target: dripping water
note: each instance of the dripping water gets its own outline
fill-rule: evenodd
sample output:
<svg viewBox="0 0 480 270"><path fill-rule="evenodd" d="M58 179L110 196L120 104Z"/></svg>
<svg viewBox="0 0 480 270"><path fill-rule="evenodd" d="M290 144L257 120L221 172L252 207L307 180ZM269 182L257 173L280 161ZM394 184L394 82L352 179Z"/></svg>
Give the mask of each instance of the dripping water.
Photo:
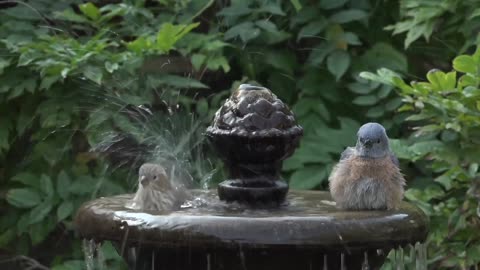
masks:
<svg viewBox="0 0 480 270"><path fill-rule="evenodd" d="M427 270L428 265L427 260L427 248L426 244L417 242L415 245L411 244L405 247L399 247L396 249L391 251L385 263L381 269L384 270ZM361 269L369 269L367 268L363 268L363 265Z"/></svg>
<svg viewBox="0 0 480 270"><path fill-rule="evenodd" d="M404 255L403 249L404 248L400 247L395 250L395 270L405 270L405 266Z"/></svg>
<svg viewBox="0 0 480 270"><path fill-rule="evenodd" d="M325 253L323 256L323 270L328 270L328 264L327 266L328 262L327 261L328 257Z"/></svg>
<svg viewBox="0 0 480 270"><path fill-rule="evenodd" d="M341 253L341 270L346 270L345 261L345 254L343 253Z"/></svg>
<svg viewBox="0 0 480 270"><path fill-rule="evenodd" d="M363 261L361 269L364 270L370 270L368 259L368 253L366 250L364 253L364 261Z"/></svg>
<svg viewBox="0 0 480 270"><path fill-rule="evenodd" d="M107 269L106 266L105 257L101 249L101 243L97 243L96 244L94 240L88 240L84 239L83 242L83 248L85 260L86 269L89 270L100 270Z"/></svg>
<svg viewBox="0 0 480 270"><path fill-rule="evenodd" d="M207 254L207 270L212 270L211 265L211 255L209 254Z"/></svg>

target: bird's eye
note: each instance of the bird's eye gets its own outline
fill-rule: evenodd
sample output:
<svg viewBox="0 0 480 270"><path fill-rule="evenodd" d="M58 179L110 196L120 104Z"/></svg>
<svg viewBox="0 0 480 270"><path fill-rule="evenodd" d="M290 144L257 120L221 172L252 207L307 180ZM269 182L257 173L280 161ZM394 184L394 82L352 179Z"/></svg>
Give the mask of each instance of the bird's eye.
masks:
<svg viewBox="0 0 480 270"><path fill-rule="evenodd" d="M157 176L154 176L153 179L156 180Z"/></svg>
<svg viewBox="0 0 480 270"><path fill-rule="evenodd" d="M380 143L380 139L379 139L375 142Z"/></svg>

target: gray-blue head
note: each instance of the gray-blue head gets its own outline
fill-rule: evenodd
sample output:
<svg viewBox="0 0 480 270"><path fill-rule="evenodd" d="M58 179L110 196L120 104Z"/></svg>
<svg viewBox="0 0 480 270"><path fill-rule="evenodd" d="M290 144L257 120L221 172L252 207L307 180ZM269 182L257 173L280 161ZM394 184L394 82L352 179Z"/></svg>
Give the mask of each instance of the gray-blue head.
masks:
<svg viewBox="0 0 480 270"><path fill-rule="evenodd" d="M356 148L357 154L364 157L376 158L380 158L385 156L390 153L388 137L386 133L385 129L381 124L375 123L367 123L360 127L357 133L358 141L357 139Z"/></svg>

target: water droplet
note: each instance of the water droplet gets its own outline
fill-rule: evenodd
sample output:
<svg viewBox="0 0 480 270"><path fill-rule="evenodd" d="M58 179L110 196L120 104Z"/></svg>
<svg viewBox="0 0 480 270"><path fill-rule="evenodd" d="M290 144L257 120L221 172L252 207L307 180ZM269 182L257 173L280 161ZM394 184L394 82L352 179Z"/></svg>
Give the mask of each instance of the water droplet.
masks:
<svg viewBox="0 0 480 270"><path fill-rule="evenodd" d="M364 253L364 260L362 264L362 268L360 269L365 270L370 270L368 259L368 253L366 250Z"/></svg>
<svg viewBox="0 0 480 270"><path fill-rule="evenodd" d="M210 254L207 254L207 270L211 270L211 262L210 259L211 261Z"/></svg>
<svg viewBox="0 0 480 270"><path fill-rule="evenodd" d="M400 247L396 249L395 254L395 269L398 270L405 270L404 255L403 249L404 248Z"/></svg>
<svg viewBox="0 0 480 270"><path fill-rule="evenodd" d="M345 254L343 253L341 253L341 270L346 270L345 261Z"/></svg>

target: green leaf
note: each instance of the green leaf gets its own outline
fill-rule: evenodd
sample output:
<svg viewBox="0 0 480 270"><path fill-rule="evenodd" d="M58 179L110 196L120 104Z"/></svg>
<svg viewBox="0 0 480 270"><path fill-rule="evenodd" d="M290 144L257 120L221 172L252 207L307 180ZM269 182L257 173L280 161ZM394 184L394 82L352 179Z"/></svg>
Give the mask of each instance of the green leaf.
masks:
<svg viewBox="0 0 480 270"><path fill-rule="evenodd" d="M53 266L51 270L80 270L85 269L85 261L81 260L71 260L67 261L63 261L61 265L57 265Z"/></svg>
<svg viewBox="0 0 480 270"><path fill-rule="evenodd" d="M377 96L375 95L366 95L364 96L359 96L355 98L352 102L352 103L363 106L367 106L376 104L379 100Z"/></svg>
<svg viewBox="0 0 480 270"><path fill-rule="evenodd" d="M109 61L106 61L105 64L105 69L110 73L112 73L119 68L119 67L118 63L113 63Z"/></svg>
<svg viewBox="0 0 480 270"><path fill-rule="evenodd" d="M272 66L289 74L293 74L297 66L296 57L295 55L287 51L268 50L265 54L264 58L264 62Z"/></svg>
<svg viewBox="0 0 480 270"><path fill-rule="evenodd" d="M27 50L27 51L21 54L20 55L17 65L18 67L23 66L27 66L31 64L34 61L41 56L41 54L35 51Z"/></svg>
<svg viewBox="0 0 480 270"><path fill-rule="evenodd" d="M199 23L194 23L186 25L174 25L170 23L164 23L161 28L159 32L157 33L155 47L158 50L163 53L166 53L170 51L178 41L192 30L197 27L198 27Z"/></svg>
<svg viewBox="0 0 480 270"><path fill-rule="evenodd" d="M427 78L432 85L432 89L437 91L444 90L451 90L455 89L456 83L456 72L450 72L446 74L443 72L439 70L430 70L427 74Z"/></svg>
<svg viewBox="0 0 480 270"><path fill-rule="evenodd" d="M42 174L40 178L40 188L43 193L49 197L53 197L54 193L54 189L53 184L49 176Z"/></svg>
<svg viewBox="0 0 480 270"><path fill-rule="evenodd" d="M399 159L413 159L415 156L415 152L411 150L407 143L405 141L396 139L389 139L389 144L392 151Z"/></svg>
<svg viewBox="0 0 480 270"><path fill-rule="evenodd" d="M343 35L343 40L347 42L347 44L354 45L361 45L362 43L359 38L357 34L350 32L345 32Z"/></svg>
<svg viewBox="0 0 480 270"><path fill-rule="evenodd" d="M57 183L56 187L57 189L57 193L60 197L60 198L64 199L64 200L68 198L69 194L69 190L71 182L70 178L64 170L63 170L58 174L57 179Z"/></svg>
<svg viewBox="0 0 480 270"><path fill-rule="evenodd" d="M335 50L335 48L333 44L329 42L322 42L319 46L315 47L310 53L308 60L309 65L316 66L320 66L328 55Z"/></svg>
<svg viewBox="0 0 480 270"><path fill-rule="evenodd" d="M357 20L361 20L367 18L368 14L364 11L362 10L352 9L350 10L343 10L336 13L329 18L330 21L336 23L342 24Z"/></svg>
<svg viewBox="0 0 480 270"><path fill-rule="evenodd" d="M388 111L393 111L399 107L402 103L402 98L398 97L388 101L385 105L385 109Z"/></svg>
<svg viewBox="0 0 480 270"><path fill-rule="evenodd" d="M25 172L17 174L13 177L12 178L13 181L16 181L22 183L35 189L40 189L40 183L37 176L31 173Z"/></svg>
<svg viewBox="0 0 480 270"><path fill-rule="evenodd" d="M455 70L465 73L470 73L476 76L478 72L478 67L473 57L468 55L460 55L453 60L453 66Z"/></svg>
<svg viewBox="0 0 480 270"><path fill-rule="evenodd" d="M307 24L300 29L297 38L297 42L301 39L305 37L315 37L324 30L327 25L327 21L323 18L321 18Z"/></svg>
<svg viewBox="0 0 480 270"><path fill-rule="evenodd" d="M224 38L227 40L233 39L237 37L241 37L240 38L243 42L247 42L259 36L260 35L260 31L257 27L256 28L254 23L252 22L247 21L234 26L224 33Z"/></svg>
<svg viewBox="0 0 480 270"><path fill-rule="evenodd" d="M61 12L54 12L54 18L67 21L79 23L85 23L89 21L83 16L77 14L71 9L67 9Z"/></svg>
<svg viewBox="0 0 480 270"><path fill-rule="evenodd" d="M350 60L350 55L346 52L342 50L337 50L328 56L327 61L327 67L330 72L334 75L335 75L337 81L343 76L348 69L349 68L351 59Z"/></svg>
<svg viewBox="0 0 480 270"><path fill-rule="evenodd" d="M434 22L435 21L429 21L429 22L413 25L411 29L409 29L406 38L404 42L404 46L406 50L411 44L412 43L418 39L423 35L427 40L427 42L433 30Z"/></svg>
<svg viewBox="0 0 480 270"><path fill-rule="evenodd" d="M77 179L70 185L68 189L71 194L86 195L90 195L97 185L97 180L92 178L88 176L82 175L84 176L81 176Z"/></svg>
<svg viewBox="0 0 480 270"><path fill-rule="evenodd" d="M204 89L209 88L208 86L194 79L190 78L173 75L161 74L163 75L158 75L154 77L149 77L150 82L155 86L166 85L174 87L183 88L195 88Z"/></svg>
<svg viewBox="0 0 480 270"><path fill-rule="evenodd" d="M431 141L426 141L418 142L410 146L409 149L414 153L419 156L423 156L427 154L431 153L443 147L444 145L441 141L433 140Z"/></svg>
<svg viewBox="0 0 480 270"><path fill-rule="evenodd" d="M241 4L239 5L233 5L223 8L221 11L217 13L217 15L222 16L230 17L231 16L241 16L251 14L253 10L247 7L249 6Z"/></svg>
<svg viewBox="0 0 480 270"><path fill-rule="evenodd" d="M298 170L294 172L290 178L289 185L292 189L312 189L317 187L325 181L328 173L326 168L322 166L309 166Z"/></svg>
<svg viewBox="0 0 480 270"><path fill-rule="evenodd" d="M319 5L320 7L320 8L329 10L330 9L338 8L344 5L348 0L321 0Z"/></svg>
<svg viewBox="0 0 480 270"><path fill-rule="evenodd" d="M5 231L0 233L0 247L2 248L6 248L8 244L16 238L15 230L13 229L9 229Z"/></svg>
<svg viewBox="0 0 480 270"><path fill-rule="evenodd" d="M362 64L365 65L364 70L377 70L381 68L385 68L401 72L407 72L408 66L407 60L406 56L387 43L379 42L373 46L364 54L361 57Z"/></svg>
<svg viewBox="0 0 480 270"><path fill-rule="evenodd" d="M55 219L51 216L47 216L41 221L43 222L38 222L30 225L28 229L28 233L30 237L32 245L37 245L45 240L48 236L55 228L56 224Z"/></svg>
<svg viewBox="0 0 480 270"><path fill-rule="evenodd" d="M283 16L287 14L281 9L280 3L270 2L264 2L258 10L257 8L257 12L263 12L270 13L270 14L282 16Z"/></svg>
<svg viewBox="0 0 480 270"><path fill-rule="evenodd" d="M0 75L3 74L4 69L10 65L10 60L6 59L0 57Z"/></svg>
<svg viewBox="0 0 480 270"><path fill-rule="evenodd" d="M384 115L385 111L382 105L381 105L370 108L365 115L370 118L378 118Z"/></svg>
<svg viewBox="0 0 480 270"><path fill-rule="evenodd" d="M218 56L216 57L210 58L206 63L207 68L211 70L217 70L221 67L225 73L229 72L230 68L230 66L227 60L224 56Z"/></svg>
<svg viewBox="0 0 480 270"><path fill-rule="evenodd" d="M94 66L88 65L83 72L83 74L85 77L99 85L101 85L102 80L103 76L103 70L100 68L96 66Z"/></svg>
<svg viewBox="0 0 480 270"><path fill-rule="evenodd" d="M196 112L202 117L207 115L209 106L207 100L204 98L202 98L197 101Z"/></svg>
<svg viewBox="0 0 480 270"><path fill-rule="evenodd" d="M79 7L80 11L89 18L95 21L99 19L101 15L99 10L93 3L89 2L88 2L84 4L80 4Z"/></svg>
<svg viewBox="0 0 480 270"><path fill-rule="evenodd" d="M10 146L9 141L10 132L11 126L11 122L6 118L0 118L0 150L4 149L7 150L8 150Z"/></svg>
<svg viewBox="0 0 480 270"><path fill-rule="evenodd" d="M396 73L390 70L385 68L380 68L382 69L377 70L377 74L376 74L369 72L362 72L358 75L362 78L389 85L393 85L395 80L396 79L401 77Z"/></svg>
<svg viewBox="0 0 480 270"><path fill-rule="evenodd" d="M50 212L52 208L52 202L50 201L44 201L31 210L30 213L29 224L34 224L39 222L43 220Z"/></svg>
<svg viewBox="0 0 480 270"><path fill-rule="evenodd" d="M356 83L351 83L347 85L348 89L355 93L360 94L367 94L373 91L377 88L378 84L376 85L372 83L368 83L354 82Z"/></svg>
<svg viewBox="0 0 480 270"><path fill-rule="evenodd" d="M294 7L297 12L301 10L302 8L302 6L299 0L290 0L290 2Z"/></svg>
<svg viewBox="0 0 480 270"><path fill-rule="evenodd" d="M18 189L10 189L7 193L6 200L12 205L19 208L30 208L37 205L41 202L41 198L39 193L35 190L28 188L20 188Z"/></svg>
<svg viewBox="0 0 480 270"><path fill-rule="evenodd" d="M204 63L207 57L206 55L200 54L193 54L191 57L191 62L195 70L200 70L200 69Z"/></svg>
<svg viewBox="0 0 480 270"><path fill-rule="evenodd" d="M45 89L47 90L50 89L53 84L61 79L61 76L57 75L53 75L55 76L47 76L42 79L41 83L39 88L40 90Z"/></svg>
<svg viewBox="0 0 480 270"><path fill-rule="evenodd" d="M70 216L73 212L74 208L73 203L70 201L63 201L57 209L57 222L59 222L65 219Z"/></svg>

